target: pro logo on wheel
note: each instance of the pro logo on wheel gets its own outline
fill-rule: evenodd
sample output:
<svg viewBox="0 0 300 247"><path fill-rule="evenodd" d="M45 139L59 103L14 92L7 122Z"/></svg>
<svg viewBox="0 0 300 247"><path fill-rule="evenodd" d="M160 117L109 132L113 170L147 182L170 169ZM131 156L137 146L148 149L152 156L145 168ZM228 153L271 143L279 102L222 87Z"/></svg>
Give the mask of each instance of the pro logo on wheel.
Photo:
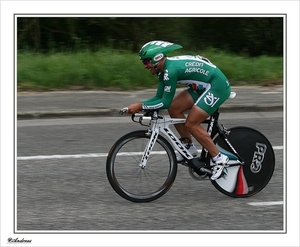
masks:
<svg viewBox="0 0 300 247"><path fill-rule="evenodd" d="M265 144L261 143L256 143L257 152L256 150L254 153L254 154L251 165L250 164L250 169L253 173L257 173L261 170L262 166L262 161L263 163L264 158L267 148L267 146Z"/></svg>

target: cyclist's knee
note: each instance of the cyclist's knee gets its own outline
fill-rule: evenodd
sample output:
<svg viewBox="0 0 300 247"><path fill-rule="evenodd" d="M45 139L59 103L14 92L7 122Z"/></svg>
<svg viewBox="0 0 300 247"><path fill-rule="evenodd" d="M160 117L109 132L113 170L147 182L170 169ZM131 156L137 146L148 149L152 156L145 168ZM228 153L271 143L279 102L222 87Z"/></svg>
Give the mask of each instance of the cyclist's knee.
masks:
<svg viewBox="0 0 300 247"><path fill-rule="evenodd" d="M171 106L168 108L168 112L171 117L176 117L180 114L182 114L184 110L182 109L181 108L179 104L175 102L172 102Z"/></svg>
<svg viewBox="0 0 300 247"><path fill-rule="evenodd" d="M209 118L209 114L202 109L197 106L195 106L191 109L186 121L185 126L188 130L191 134L192 133L196 130L197 131L201 123L206 120L208 116Z"/></svg>
<svg viewBox="0 0 300 247"><path fill-rule="evenodd" d="M196 125L189 121L186 121L185 126L185 127L188 131L188 132L192 134L195 129Z"/></svg>
<svg viewBox="0 0 300 247"><path fill-rule="evenodd" d="M177 111L174 111L173 107L172 109L172 104L168 109L168 112L171 117L174 117L174 113Z"/></svg>

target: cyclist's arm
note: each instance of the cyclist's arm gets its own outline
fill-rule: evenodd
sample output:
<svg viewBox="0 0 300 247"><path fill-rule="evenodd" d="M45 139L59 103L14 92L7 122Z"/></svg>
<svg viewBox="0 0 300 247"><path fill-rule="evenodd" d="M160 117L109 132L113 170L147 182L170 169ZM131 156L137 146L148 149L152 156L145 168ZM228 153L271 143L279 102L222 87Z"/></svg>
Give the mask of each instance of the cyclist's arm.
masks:
<svg viewBox="0 0 300 247"><path fill-rule="evenodd" d="M155 107L156 105L160 103L161 99L163 94L164 86L162 81L159 81L157 89L156 94L155 96L142 102L142 105L143 109L156 109L160 107ZM154 107L154 108L151 107L155 106Z"/></svg>
<svg viewBox="0 0 300 247"><path fill-rule="evenodd" d="M165 84L161 81L159 81L159 83L156 94L155 96L142 102L142 104L148 105L152 105L153 103L154 102L155 102L161 99L163 95L164 85Z"/></svg>
<svg viewBox="0 0 300 247"><path fill-rule="evenodd" d="M142 108L145 109L167 109L170 107L176 91L177 76L176 75L172 75L169 73L167 77L163 77L159 79L159 84L158 89L156 94L157 95L152 98L142 102Z"/></svg>

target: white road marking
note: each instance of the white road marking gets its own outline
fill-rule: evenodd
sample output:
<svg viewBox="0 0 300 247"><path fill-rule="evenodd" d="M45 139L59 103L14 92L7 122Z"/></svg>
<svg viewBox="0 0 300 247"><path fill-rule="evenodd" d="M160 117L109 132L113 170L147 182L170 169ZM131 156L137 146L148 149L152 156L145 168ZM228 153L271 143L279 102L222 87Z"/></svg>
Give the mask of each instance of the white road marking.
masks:
<svg viewBox="0 0 300 247"><path fill-rule="evenodd" d="M28 156L18 157L17 160L38 160L53 159L57 159L82 158L90 158L107 157L108 154L106 153L90 153L86 154L82 154L66 155L48 155L32 156ZM141 155L144 153L142 152L123 152L119 153L118 152L118 156L124 156L137 155ZM155 151L154 154L161 154L166 153L163 151Z"/></svg>
<svg viewBox="0 0 300 247"><path fill-rule="evenodd" d="M23 156L17 157L17 160L23 161L26 160L37 160L56 159L61 159L80 158L92 158L107 157L108 154L106 153L86 153L88 154L83 154L65 155L47 155L29 156ZM142 155L142 152L131 152L129 153L119 153L118 155L122 156L135 155ZM273 146L273 149L276 150L282 150L283 148L283 146ZM157 150L155 153L156 154L160 154L165 153L162 151L158 152Z"/></svg>
<svg viewBox="0 0 300 247"><path fill-rule="evenodd" d="M17 160L37 160L54 159L60 159L77 158L91 158L106 157L107 155L107 153L91 153L87 154L83 154L65 155L46 155L32 156L28 156L18 157Z"/></svg>
<svg viewBox="0 0 300 247"><path fill-rule="evenodd" d="M285 203L282 201L273 201L269 202L256 202L248 203L248 205L255 206L271 206L278 205L282 205Z"/></svg>

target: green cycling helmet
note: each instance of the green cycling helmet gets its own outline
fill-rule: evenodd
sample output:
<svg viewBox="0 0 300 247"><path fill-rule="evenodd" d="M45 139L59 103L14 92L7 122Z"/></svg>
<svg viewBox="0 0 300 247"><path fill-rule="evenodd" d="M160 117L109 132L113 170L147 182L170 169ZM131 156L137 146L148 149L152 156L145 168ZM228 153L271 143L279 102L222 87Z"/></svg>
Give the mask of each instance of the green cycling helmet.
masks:
<svg viewBox="0 0 300 247"><path fill-rule="evenodd" d="M182 46L180 45L164 41L151 41L142 46L141 50L140 48L139 56L141 60L143 60L150 59L150 60L153 65L157 65L158 62L162 59L170 52L182 48Z"/></svg>

